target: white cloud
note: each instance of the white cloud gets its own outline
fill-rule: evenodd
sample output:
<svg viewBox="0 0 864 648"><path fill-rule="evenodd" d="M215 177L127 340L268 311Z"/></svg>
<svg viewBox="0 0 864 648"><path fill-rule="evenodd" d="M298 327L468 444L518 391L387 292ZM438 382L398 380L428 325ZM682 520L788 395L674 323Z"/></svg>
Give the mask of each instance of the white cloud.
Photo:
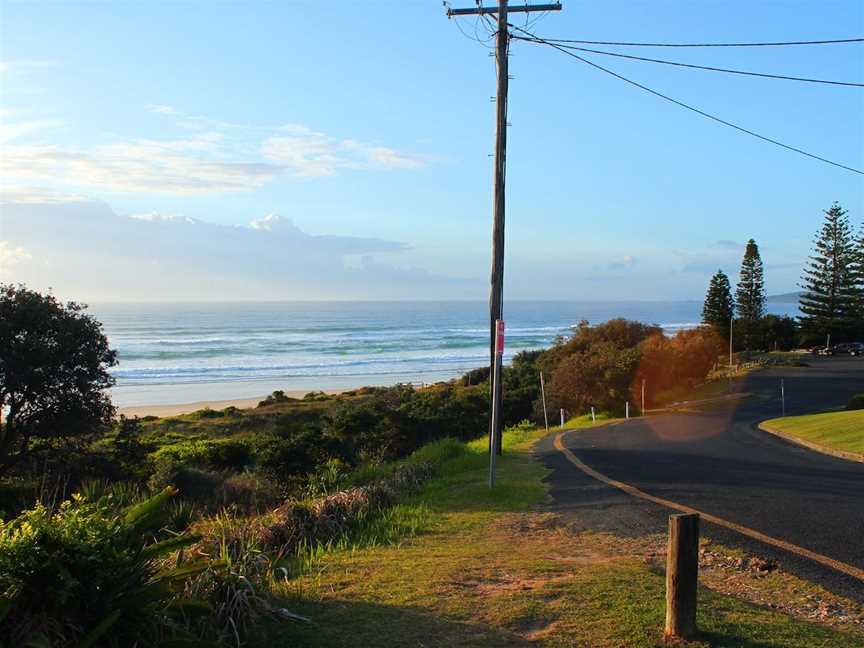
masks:
<svg viewBox="0 0 864 648"><path fill-rule="evenodd" d="M397 241L349 236L313 235L298 228L291 220L272 213L255 220L247 227L220 225L169 213L151 212L130 217L117 215L105 203L82 202L63 204L4 204L0 210L0 230L6 243L0 246L3 261L14 265L14 279L41 290L53 286L56 294L84 300L146 299L191 300L214 299L388 299L416 297L419 291L433 298L459 298L482 290L482 281L468 281L439 276L417 268L389 264L390 256L411 251L407 245ZM363 258L361 264L346 268L345 258Z"/></svg>
<svg viewBox="0 0 864 648"><path fill-rule="evenodd" d="M39 120L23 121L12 123L5 122L0 123L0 143L4 143L29 135L50 129L58 128L64 126L65 122L54 119Z"/></svg>
<svg viewBox="0 0 864 648"><path fill-rule="evenodd" d="M76 193L65 193L42 187L14 186L7 186L0 183L0 203L13 204L31 204L70 203L88 201L92 199L82 194Z"/></svg>
<svg viewBox="0 0 864 648"><path fill-rule="evenodd" d="M147 107L151 112L164 115L177 115L179 114L177 110L171 106L162 104L157 104Z"/></svg>
<svg viewBox="0 0 864 648"><path fill-rule="evenodd" d="M273 228L278 226L283 220L281 216L271 213L260 219L254 219L250 221L249 226L250 228L258 230L272 231Z"/></svg>
<svg viewBox="0 0 864 648"><path fill-rule="evenodd" d="M0 142L7 142L0 157L0 184L8 187L41 185L48 186L69 185L75 193L83 188L108 192L138 192L172 194L197 194L246 191L258 188L282 176L305 178L331 176L343 170L414 169L426 165L425 159L385 147L368 145L352 139L338 139L300 124L289 124L276 128L250 129L236 125L225 125L233 135L228 139L216 128L219 122L185 115L171 106L160 104L149 107L152 112L197 121L200 127L188 137L157 139L134 138L80 148L67 147L26 139L42 130L64 126L60 120L0 122Z"/></svg>
<svg viewBox="0 0 864 648"><path fill-rule="evenodd" d="M630 268L635 265L637 260L635 256L629 255L628 255L612 261L608 264L610 269L619 269Z"/></svg>
<svg viewBox="0 0 864 648"><path fill-rule="evenodd" d="M0 176L7 179L49 182L59 181L77 186L90 187L116 192L144 192L186 194L250 190L266 184L281 172L280 166L264 162L238 162L220 159L221 151L218 134L206 133L184 140L137 140L125 143L99 145L87 152L46 145L6 145L0 164Z"/></svg>
<svg viewBox="0 0 864 648"><path fill-rule="evenodd" d="M390 148L368 145L353 139L338 140L327 135L297 124L291 124L280 127L280 131L287 134L266 139L262 146L262 152L266 158L281 163L294 175L300 177L314 177L331 176L343 169L363 170L380 169L415 169L425 166L427 160L418 156L402 153Z"/></svg>
<svg viewBox="0 0 864 648"><path fill-rule="evenodd" d="M32 259L32 255L24 248L20 246L13 247L9 242L0 240L0 273L3 273L20 262Z"/></svg>
<svg viewBox="0 0 864 648"><path fill-rule="evenodd" d="M157 212L149 212L145 213L130 214L129 217L135 219L151 222L182 222L194 224L198 221L190 217L176 215Z"/></svg>

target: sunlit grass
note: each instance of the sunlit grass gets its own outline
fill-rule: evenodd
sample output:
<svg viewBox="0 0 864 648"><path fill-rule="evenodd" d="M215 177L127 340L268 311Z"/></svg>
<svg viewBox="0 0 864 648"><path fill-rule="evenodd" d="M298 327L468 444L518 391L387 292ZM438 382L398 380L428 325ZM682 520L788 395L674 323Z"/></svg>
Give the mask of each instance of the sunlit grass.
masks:
<svg viewBox="0 0 864 648"><path fill-rule="evenodd" d="M855 410L779 418L766 421L762 424L768 429L786 434L827 447L854 453L864 454L864 410Z"/></svg>
<svg viewBox="0 0 864 648"><path fill-rule="evenodd" d="M546 499L548 470L530 454L532 444L546 432L529 425L505 433L495 489L488 488L488 438L464 444L450 440L437 442L417 453L426 460L438 459L437 476L416 493L354 535L304 552L294 578L282 583L276 592L287 609L312 618L313 624L261 624L251 645L358 646L570 646L661 647L664 609L664 575L639 556L656 538L622 538L609 534L573 533L536 507ZM852 647L860 645L860 636L854 637L705 590L700 593L699 625L704 634L693 646L744 646L766 648ZM575 427L591 426L590 416L567 423Z"/></svg>

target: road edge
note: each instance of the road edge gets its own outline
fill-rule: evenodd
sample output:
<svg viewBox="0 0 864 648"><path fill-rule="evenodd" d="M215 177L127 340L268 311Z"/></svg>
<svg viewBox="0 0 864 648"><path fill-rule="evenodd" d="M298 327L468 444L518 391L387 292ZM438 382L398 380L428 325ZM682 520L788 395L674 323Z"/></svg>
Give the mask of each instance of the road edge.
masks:
<svg viewBox="0 0 864 648"><path fill-rule="evenodd" d="M830 448L772 428L764 423L771 419L767 419L756 424L756 428L763 432L783 439L794 444L819 453L854 462L864 463L864 456L857 453Z"/></svg>
<svg viewBox="0 0 864 648"><path fill-rule="evenodd" d="M666 508L689 514L698 514L707 522L733 531L757 541L791 553L801 558L806 558L824 566L858 579L864 582L864 569L843 562L786 541L768 535L750 528L686 505L650 494L636 487L609 477L584 463L577 455L564 444L563 439L566 434L579 431L571 428L559 431L554 438L554 447L564 455L567 460L579 470L598 481L639 499L657 504Z"/></svg>

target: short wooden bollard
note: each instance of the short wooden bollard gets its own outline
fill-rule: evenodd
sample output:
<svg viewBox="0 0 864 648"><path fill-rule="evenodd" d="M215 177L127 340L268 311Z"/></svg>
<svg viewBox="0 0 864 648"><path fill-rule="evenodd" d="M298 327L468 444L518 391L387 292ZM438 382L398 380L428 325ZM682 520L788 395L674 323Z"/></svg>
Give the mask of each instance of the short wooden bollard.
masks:
<svg viewBox="0 0 864 648"><path fill-rule="evenodd" d="M669 517L666 577L666 618L664 635L667 639L674 638L692 639L696 634L697 585L698 570L699 514L676 514Z"/></svg>

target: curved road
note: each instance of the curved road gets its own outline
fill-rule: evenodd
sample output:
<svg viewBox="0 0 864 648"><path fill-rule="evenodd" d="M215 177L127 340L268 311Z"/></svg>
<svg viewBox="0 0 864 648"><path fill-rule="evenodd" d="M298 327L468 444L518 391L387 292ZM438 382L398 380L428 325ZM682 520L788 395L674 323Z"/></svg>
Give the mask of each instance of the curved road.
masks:
<svg viewBox="0 0 864 648"><path fill-rule="evenodd" d="M758 371L746 379L743 389L755 396L711 411L661 414L616 425L566 434L562 441L582 462L607 476L661 498L683 504L864 570L864 465L812 452L755 429L756 422L780 415L779 389L781 377L786 383L787 414L802 414L842 406L852 394L864 392L864 358L809 359L810 367ZM580 472L553 444L554 434L537 445L537 452L551 469L552 508L578 527L629 535L665 532L667 516L675 511L636 498ZM789 570L820 581L829 588L864 601L864 582L783 550L772 547L719 526L703 523L703 534L725 544L776 559Z"/></svg>

